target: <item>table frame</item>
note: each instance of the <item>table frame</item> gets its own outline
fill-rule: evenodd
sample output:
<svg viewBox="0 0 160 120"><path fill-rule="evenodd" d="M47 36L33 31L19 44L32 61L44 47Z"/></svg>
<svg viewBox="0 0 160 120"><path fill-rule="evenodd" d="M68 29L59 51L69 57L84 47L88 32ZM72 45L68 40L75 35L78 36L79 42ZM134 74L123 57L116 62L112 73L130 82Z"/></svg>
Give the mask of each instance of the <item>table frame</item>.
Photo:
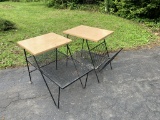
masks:
<svg viewBox="0 0 160 120"><path fill-rule="evenodd" d="M83 50L84 44L86 41L87 47L91 61L92 66L93 64L95 75L96 73L97 80L99 84L99 79L97 73L97 71L96 70L100 68L99 72L100 71L106 66L109 64L110 64L110 68L112 69L112 63L111 65L112 60L116 57L123 48L122 48L115 54L110 58L109 52L108 51L107 44L105 40L106 37L112 33L114 32L112 31L110 31L102 29L86 26L81 25L70 29L62 32L67 35L67 39L69 35L83 39L82 44L82 49L80 50ZM97 68L94 64L94 62L91 54L91 50L92 50L99 46L99 45L103 44L104 44L107 54L108 59L102 63L100 63L100 64ZM102 42L92 48L90 48L88 41L97 42L101 40L103 40ZM95 40L92 36L94 34L91 32L95 32L93 33L97 34L96 32L97 30L99 34L100 33L99 39L97 36L96 38ZM86 28L89 32L89 34L85 34L86 31L87 33ZM74 32L77 30L78 30L78 32ZM102 68L99 67L102 66ZM102 65L103 63L103 67ZM82 55L81 56L82 58Z"/></svg>
<svg viewBox="0 0 160 120"><path fill-rule="evenodd" d="M87 81L88 79L88 74L94 69L89 69L84 65L74 59L73 58L70 49L68 45L71 41L71 40L55 33L50 33L42 35L32 38L21 41L18 42L18 45L24 49L24 56L26 61L29 78L31 84L32 80L31 73L35 71L35 70L39 70L40 73L43 79L52 99L55 105L59 108L60 104L60 98L61 90L64 89L79 79L82 86L82 88L86 88ZM46 78L47 78L53 82L58 86L58 100L55 100L52 93L46 80ZM58 48L65 45L67 49L66 53L62 52L59 51ZM85 76L86 74L86 76L84 84L82 83L81 78ZM34 69L30 69L30 64L36 68ZM29 52L32 56L28 56L27 52ZM60 64L58 66L57 62L58 63Z"/></svg>
<svg viewBox="0 0 160 120"><path fill-rule="evenodd" d="M80 80L80 82L82 86L83 89L85 89L87 84L88 76L89 72L93 71L91 70L87 72L87 73L80 76L78 77L80 78L76 78L78 79L74 81L69 84L63 88L60 88L62 87L58 86L58 99L56 104L55 98L54 98L52 93L45 78L45 76L51 80L52 82L51 78L47 77L42 71L37 61L36 56L33 55L33 57L36 63L37 67L37 69L34 65L35 69L31 71L30 72L29 65L30 64L32 65L27 58L28 58L27 55L25 48L24 50L25 60L26 60L28 72L29 74L30 81L32 84L31 76L31 72L36 71L34 70L39 70L42 77L45 83L45 85L46 85L52 99L55 105L55 107L56 105L58 109L60 105L60 95L61 89L65 89L67 87L73 83L78 80ZM78 74L78 71L74 62L74 59L73 58L69 47L67 43L66 47L67 45L67 55L68 57L68 53L69 53L74 64L75 68ZM58 67L57 64L57 58L58 58L57 54L58 50L56 48L56 71ZM84 76L87 75L85 79L85 83L83 84L81 80L82 77ZM66 64L67 62L68 58L67 60L66 58ZM55 84L57 85L56 82Z"/></svg>
<svg viewBox="0 0 160 120"><path fill-rule="evenodd" d="M88 51L90 55L91 60L93 65L96 70L100 68L99 72L100 71L103 70L109 63L110 65L111 71L112 69L112 64L111 63L114 58L120 53L123 48L122 48L117 52L110 58L109 52L108 51L107 44L105 40L105 38L102 42L92 48L89 47L89 45L88 40L85 40L87 45ZM102 44L104 43L108 58L109 59L103 62L105 63L100 63L99 66L96 67L94 64L93 59L91 54L91 50L92 50L97 47L101 45ZM82 47L84 43L84 38L83 40ZM102 65L103 65L101 69L100 66ZM83 51L83 46L82 49Z"/></svg>

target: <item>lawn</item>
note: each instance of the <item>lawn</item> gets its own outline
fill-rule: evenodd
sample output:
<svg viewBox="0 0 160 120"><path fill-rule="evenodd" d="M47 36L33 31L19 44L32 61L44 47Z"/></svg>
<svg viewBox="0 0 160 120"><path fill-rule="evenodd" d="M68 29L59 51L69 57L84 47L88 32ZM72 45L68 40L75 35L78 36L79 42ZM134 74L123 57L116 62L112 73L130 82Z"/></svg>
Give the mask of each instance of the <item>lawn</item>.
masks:
<svg viewBox="0 0 160 120"><path fill-rule="evenodd" d="M51 8L47 8L43 3L37 3L31 2L33 3L8 2L0 2L0 16L4 19L10 20L16 24L17 29L15 30L3 32L0 33L0 70L9 67L25 66L25 62L23 54L23 50L17 46L16 42L24 39L40 35L47 33L52 32L65 36L62 31L82 24L95 27L106 29L114 31L114 34L107 38L107 43L109 50L114 51L122 47L126 49L136 48L138 46L144 45L149 43L155 40L155 36L146 28L142 25L122 18L111 15L103 14L96 12L90 12L74 10L75 11L67 10L59 10ZM75 40L77 38L72 38L74 41L71 45L72 52L80 48L79 46L82 40Z"/></svg>

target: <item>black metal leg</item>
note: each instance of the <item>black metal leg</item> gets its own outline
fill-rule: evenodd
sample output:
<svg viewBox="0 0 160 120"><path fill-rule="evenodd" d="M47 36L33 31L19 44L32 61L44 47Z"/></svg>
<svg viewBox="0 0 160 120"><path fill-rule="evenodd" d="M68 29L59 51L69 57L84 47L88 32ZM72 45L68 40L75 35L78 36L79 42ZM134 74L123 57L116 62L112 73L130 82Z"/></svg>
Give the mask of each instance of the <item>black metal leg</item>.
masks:
<svg viewBox="0 0 160 120"><path fill-rule="evenodd" d="M105 39L104 38L104 42L106 49L109 60L110 59L108 50ZM110 67L112 70L112 66L110 61Z"/></svg>
<svg viewBox="0 0 160 120"><path fill-rule="evenodd" d="M85 82L84 86L82 82L80 78L80 80L83 90L84 88L85 90L88 78L88 72L85 80Z"/></svg>
<svg viewBox="0 0 160 120"><path fill-rule="evenodd" d="M84 88L83 84L81 79L80 78L80 82L82 86L82 88Z"/></svg>
<svg viewBox="0 0 160 120"><path fill-rule="evenodd" d="M91 55L90 49L88 43L87 39L86 42L89 53L92 63L92 64L94 67L94 71L96 75L98 83L100 83L97 73L95 68L93 59Z"/></svg>
<svg viewBox="0 0 160 120"><path fill-rule="evenodd" d="M68 53L69 52L74 65L77 73L79 77L78 71L73 58L69 47L67 44ZM80 77L80 82L82 86L82 88L84 88L82 82Z"/></svg>
<svg viewBox="0 0 160 120"><path fill-rule="evenodd" d="M61 88L59 86L58 98L58 109L59 107L60 102L59 104L60 101L60 92Z"/></svg>
<svg viewBox="0 0 160 120"><path fill-rule="evenodd" d="M42 72L40 69L40 68L35 57L36 56L33 56L36 63L40 72L43 79L45 83L50 94L53 101L55 105L56 107L57 105L53 96L50 90L48 85ZM59 108L59 107L58 106L58 108Z"/></svg>
<svg viewBox="0 0 160 120"><path fill-rule="evenodd" d="M66 63L66 67L68 64L68 50L69 52L68 48L69 48L67 44L66 47L67 45L66 49L67 47L66 55L67 53ZM68 36L68 33L66 37L68 38L69 34Z"/></svg>
<svg viewBox="0 0 160 120"><path fill-rule="evenodd" d="M30 80L31 85L32 83L31 76L29 66L26 53L25 48L24 50L25 60L26 60L28 72Z"/></svg>
<svg viewBox="0 0 160 120"><path fill-rule="evenodd" d="M46 81L42 73L40 72L45 83L50 94L53 101L56 106L57 106L57 105L54 98L52 94Z"/></svg>
<svg viewBox="0 0 160 120"><path fill-rule="evenodd" d="M57 69L57 61L58 57L57 52L57 47L56 50L56 71Z"/></svg>
<svg viewBox="0 0 160 120"><path fill-rule="evenodd" d="M82 51L84 47L84 40L83 38L82 47Z"/></svg>
<svg viewBox="0 0 160 120"><path fill-rule="evenodd" d="M87 74L85 82L85 84L84 88L86 88L86 86L88 78L88 74Z"/></svg>
<svg viewBox="0 0 160 120"><path fill-rule="evenodd" d="M68 64L68 47L66 47L67 48L66 55L67 53L66 63L66 67Z"/></svg>
<svg viewBox="0 0 160 120"><path fill-rule="evenodd" d="M74 61L69 47L67 43L66 47L67 45L67 57L68 55L68 51L70 55L74 65L77 73L78 75L79 76L77 68ZM82 88L84 88L82 82L80 77L80 82L82 86ZM68 39L68 34L67 37Z"/></svg>
<svg viewBox="0 0 160 120"><path fill-rule="evenodd" d="M110 63L111 63L112 60L121 52L123 48L121 48L117 53L108 60L100 70L100 71L106 66Z"/></svg>
<svg viewBox="0 0 160 120"><path fill-rule="evenodd" d="M83 38L82 46L82 50L83 50L84 46L84 40ZM81 58L82 56L82 51L81 52Z"/></svg>

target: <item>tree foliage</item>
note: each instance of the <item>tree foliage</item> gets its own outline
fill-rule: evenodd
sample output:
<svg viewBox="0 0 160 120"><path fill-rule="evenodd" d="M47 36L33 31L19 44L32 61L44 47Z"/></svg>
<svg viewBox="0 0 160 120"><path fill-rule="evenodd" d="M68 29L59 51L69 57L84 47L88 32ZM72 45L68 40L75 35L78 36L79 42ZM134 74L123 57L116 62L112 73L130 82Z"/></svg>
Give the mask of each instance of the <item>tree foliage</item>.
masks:
<svg viewBox="0 0 160 120"><path fill-rule="evenodd" d="M129 18L129 19L134 18L143 18L156 19L160 17L160 0L105 0L107 1L111 1L107 3L109 3L110 4L106 6L110 13L111 9L112 11L112 12L122 17Z"/></svg>
<svg viewBox="0 0 160 120"><path fill-rule="evenodd" d="M87 3L88 4L99 4L99 9L103 9L104 12L116 14L116 15L130 19L135 18L141 18L156 19L160 18L160 0L48 0L48 5L49 7L53 6L59 8L76 8L77 4L81 4L82 5Z"/></svg>

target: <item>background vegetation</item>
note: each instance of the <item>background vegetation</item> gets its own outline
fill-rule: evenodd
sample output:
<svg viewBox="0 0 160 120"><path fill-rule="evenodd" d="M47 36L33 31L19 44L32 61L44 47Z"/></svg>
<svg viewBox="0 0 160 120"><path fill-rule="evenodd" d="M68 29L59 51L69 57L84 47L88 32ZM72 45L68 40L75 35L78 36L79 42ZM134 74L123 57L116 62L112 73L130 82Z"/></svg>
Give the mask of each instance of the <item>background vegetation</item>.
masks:
<svg viewBox="0 0 160 120"><path fill-rule="evenodd" d="M21 66L25 65L24 55L23 54L23 50L19 47L18 47L16 43L17 41L33 37L47 33L52 32L65 36L62 31L82 24L85 25L102 28L103 29L113 30L114 34L107 38L108 47L110 51L114 51L122 47L126 49L132 49L144 45L151 43L156 40L156 38L149 29L142 24L137 23L137 22L124 19L111 14L105 14L98 12L94 12L101 10L99 9L106 10L102 8L107 4L101 4L97 1L91 2L88 4L83 4L87 2L82 1L78 4L73 5L75 10L72 11L68 9L55 9L52 7L49 8L45 5L48 4L48 0L44 2L0 2L0 15L2 19L0 25L2 27L7 20L13 26L9 28L15 28L13 29L9 29L5 30L1 27L0 38L0 68L3 69L9 67ZM81 40L77 40L77 38L70 38L75 41L71 45L71 49L73 53L76 50L80 49L81 44ZM147 24L153 27L154 25L157 30L160 28L157 27L160 23L152 21ZM90 10L88 11L80 11L79 9ZM92 3L98 3L100 4L96 5ZM82 7L75 8L79 5ZM68 7L71 4L67 3ZM8 23L7 26L11 26ZM88 6L92 6L91 8ZM93 43L89 43L93 45Z"/></svg>
<svg viewBox="0 0 160 120"><path fill-rule="evenodd" d="M47 6L61 9L69 9L73 10L74 9L83 10L96 11L104 13L112 14L118 16L128 19L131 19L135 21L141 22L150 27L154 28L154 31L160 31L160 0L47 0Z"/></svg>
<svg viewBox="0 0 160 120"><path fill-rule="evenodd" d="M0 18L0 31L5 31L9 30L14 29L16 28L14 23L10 21Z"/></svg>
<svg viewBox="0 0 160 120"><path fill-rule="evenodd" d="M115 14L119 16L131 19L132 18L146 18L158 20L160 16L160 0L48 0L48 6L50 7L52 6L62 8L66 8L68 7L74 9L78 8L78 4L87 4L85 3L92 4L99 4L100 8L102 11Z"/></svg>

